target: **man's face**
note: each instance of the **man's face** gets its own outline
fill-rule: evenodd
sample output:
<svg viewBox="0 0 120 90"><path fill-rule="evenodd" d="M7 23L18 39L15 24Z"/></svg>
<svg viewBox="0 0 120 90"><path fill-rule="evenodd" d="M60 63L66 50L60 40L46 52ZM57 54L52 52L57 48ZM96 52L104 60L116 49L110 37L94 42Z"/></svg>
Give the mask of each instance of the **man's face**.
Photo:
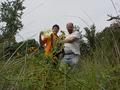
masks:
<svg viewBox="0 0 120 90"><path fill-rule="evenodd" d="M74 28L72 23L69 23L69 25L68 23L66 27L69 33L69 34L73 33L73 30Z"/></svg>
<svg viewBox="0 0 120 90"><path fill-rule="evenodd" d="M56 35L59 31L60 30L56 27L54 27L53 30L54 33L55 31Z"/></svg>

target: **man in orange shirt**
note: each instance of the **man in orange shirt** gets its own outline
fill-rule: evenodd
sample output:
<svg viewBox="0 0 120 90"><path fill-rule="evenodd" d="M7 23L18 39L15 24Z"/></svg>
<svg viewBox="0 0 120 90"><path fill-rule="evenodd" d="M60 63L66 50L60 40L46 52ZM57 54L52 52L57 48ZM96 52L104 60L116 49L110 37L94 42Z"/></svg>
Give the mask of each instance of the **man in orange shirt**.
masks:
<svg viewBox="0 0 120 90"><path fill-rule="evenodd" d="M44 37L43 41L42 39L41 35L42 37L43 32L41 32L39 38L39 43L42 44L40 45L44 47L45 55L48 56L51 52L54 45L55 41L59 38L57 34L58 34L60 27L59 29L59 24L58 26L57 24L53 26L52 29L52 34L48 37Z"/></svg>

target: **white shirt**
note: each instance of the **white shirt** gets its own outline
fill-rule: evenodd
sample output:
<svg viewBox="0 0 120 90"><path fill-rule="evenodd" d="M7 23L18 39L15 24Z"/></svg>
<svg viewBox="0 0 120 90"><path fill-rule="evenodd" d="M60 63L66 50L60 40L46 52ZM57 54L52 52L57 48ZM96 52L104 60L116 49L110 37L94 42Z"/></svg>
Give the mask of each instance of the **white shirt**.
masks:
<svg viewBox="0 0 120 90"><path fill-rule="evenodd" d="M80 56L80 38L81 36L79 31L74 31L73 33L68 35L66 38L67 39L68 38L69 39L73 37L75 37L77 39L71 43L66 43L64 44L65 48L64 47L65 53L68 53L73 52L75 54L79 54Z"/></svg>

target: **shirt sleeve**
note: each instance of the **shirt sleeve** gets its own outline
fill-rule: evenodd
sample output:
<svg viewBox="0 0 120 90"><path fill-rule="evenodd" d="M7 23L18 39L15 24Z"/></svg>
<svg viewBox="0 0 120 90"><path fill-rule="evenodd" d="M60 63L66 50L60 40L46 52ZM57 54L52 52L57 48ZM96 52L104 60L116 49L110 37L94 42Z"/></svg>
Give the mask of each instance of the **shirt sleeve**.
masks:
<svg viewBox="0 0 120 90"><path fill-rule="evenodd" d="M78 39L80 39L80 32L76 31L72 34L72 37L74 37Z"/></svg>

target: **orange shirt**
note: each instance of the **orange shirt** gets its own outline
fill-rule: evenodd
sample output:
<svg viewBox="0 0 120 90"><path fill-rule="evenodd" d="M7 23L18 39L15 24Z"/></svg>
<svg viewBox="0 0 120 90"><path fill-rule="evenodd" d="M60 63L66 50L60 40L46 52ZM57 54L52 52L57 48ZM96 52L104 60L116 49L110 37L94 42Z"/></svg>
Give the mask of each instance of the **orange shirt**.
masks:
<svg viewBox="0 0 120 90"><path fill-rule="evenodd" d="M50 37L45 37L42 41L44 45L45 55L48 56L52 49L53 45L55 41L58 37L57 34L52 33Z"/></svg>
<svg viewBox="0 0 120 90"><path fill-rule="evenodd" d="M51 36L51 40L52 48L54 44L59 37L58 37L56 33L52 33Z"/></svg>

